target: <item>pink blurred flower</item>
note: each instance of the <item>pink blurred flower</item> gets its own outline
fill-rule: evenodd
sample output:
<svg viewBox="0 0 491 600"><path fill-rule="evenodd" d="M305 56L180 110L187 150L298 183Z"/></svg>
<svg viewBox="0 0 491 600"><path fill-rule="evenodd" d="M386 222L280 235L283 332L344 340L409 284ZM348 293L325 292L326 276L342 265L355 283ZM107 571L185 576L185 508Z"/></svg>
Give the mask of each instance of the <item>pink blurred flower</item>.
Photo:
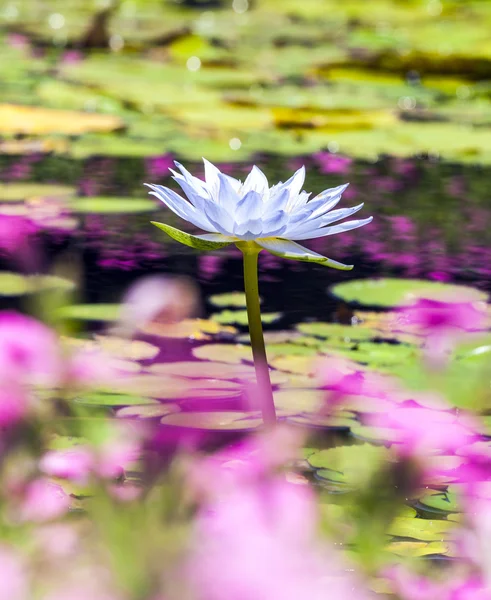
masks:
<svg viewBox="0 0 491 600"><path fill-rule="evenodd" d="M393 429L395 440L394 448L398 454L405 458L415 457L424 458L429 454L439 451L446 453L455 453L463 446L471 443L477 439L477 424L468 416L456 415L448 411L441 410L414 405L408 406L394 404L391 410L385 413L375 414L368 417L367 421L371 426Z"/></svg>
<svg viewBox="0 0 491 600"><path fill-rule="evenodd" d="M101 478L114 479L120 477L132 462L137 461L141 454L141 447L139 442L128 431L128 437L121 436L108 440L99 448L95 465L95 471Z"/></svg>
<svg viewBox="0 0 491 600"><path fill-rule="evenodd" d="M69 510L70 504L70 499L60 486L50 482L46 479L40 478L29 483L25 491L23 499L19 508L19 516L21 521L43 522L53 520L62 516Z"/></svg>
<svg viewBox="0 0 491 600"><path fill-rule="evenodd" d="M390 394L389 380L375 373L363 372L357 369L357 365L341 360L331 359L324 362L320 367L318 371L318 378L321 384L321 388L329 392L326 396L325 401L327 410L333 410L340 406L346 397L358 397L361 405L363 402L363 398L379 399L381 406L388 402L388 409L391 405L389 398Z"/></svg>
<svg viewBox="0 0 491 600"><path fill-rule="evenodd" d="M288 483L281 477L253 486L238 486L217 502L206 506L198 516L194 536L194 546L190 556L187 572L197 600L270 600L274 598L285 600L297 600L301 598L329 598L333 600L358 600L369 597L360 590L355 578L344 570L333 550L320 544L316 537L317 513L313 493L308 486L300 486Z"/></svg>
<svg viewBox="0 0 491 600"><path fill-rule="evenodd" d="M447 302L423 298L419 298L415 303L403 309L403 314L407 323L414 326L418 332L426 337L425 352L426 357L430 362L431 366L439 368L445 365L453 348L466 332L481 330L485 325L485 309L477 304L469 302Z"/></svg>
<svg viewBox="0 0 491 600"><path fill-rule="evenodd" d="M82 484L86 484L94 465L94 459L93 454L90 449L83 446L65 451L57 451L55 450L47 452L42 458L40 462L40 469L46 474L53 477L70 480Z"/></svg>
<svg viewBox="0 0 491 600"><path fill-rule="evenodd" d="M326 174L336 173L337 174L345 174L349 171L353 161L351 158L327 152L318 152L312 156L319 166L320 172Z"/></svg>
<svg viewBox="0 0 491 600"><path fill-rule="evenodd" d="M168 154L163 154L165 155L151 157L147 158L145 162L147 174L151 177L156 178L160 178L164 176L170 176L169 169L175 167L174 162L172 155Z"/></svg>
<svg viewBox="0 0 491 600"><path fill-rule="evenodd" d="M276 472L282 467L291 463L299 458L303 435L300 429L279 425L267 433L247 438L225 449L203 459L192 463L188 473L188 484L199 498L220 496L239 485L254 485Z"/></svg>
<svg viewBox="0 0 491 600"><path fill-rule="evenodd" d="M13 383L5 383L0 389L0 427L9 427L14 425L21 421L28 411L29 400L26 391L19 386L12 382Z"/></svg>
<svg viewBox="0 0 491 600"><path fill-rule="evenodd" d="M11 311L2 311L0 315L0 380L5 381L25 382L49 385L56 385L60 380L63 369L63 364L56 334L40 322L30 317Z"/></svg>
<svg viewBox="0 0 491 600"><path fill-rule="evenodd" d="M39 550L48 555L54 559L65 558L71 556L76 551L79 541L79 534L73 526L65 523L51 523L37 527L33 534L35 540L39 546Z"/></svg>
<svg viewBox="0 0 491 600"><path fill-rule="evenodd" d="M491 600L491 588L478 575L468 575L467 577L451 575L440 581L433 581L422 576L413 574L401 567L397 567L389 570L388 574L395 590L401 600Z"/></svg>
<svg viewBox="0 0 491 600"><path fill-rule="evenodd" d="M28 584L24 564L20 557L9 547L2 545L0 548L0 600L27 600L31 597L28 591Z"/></svg>

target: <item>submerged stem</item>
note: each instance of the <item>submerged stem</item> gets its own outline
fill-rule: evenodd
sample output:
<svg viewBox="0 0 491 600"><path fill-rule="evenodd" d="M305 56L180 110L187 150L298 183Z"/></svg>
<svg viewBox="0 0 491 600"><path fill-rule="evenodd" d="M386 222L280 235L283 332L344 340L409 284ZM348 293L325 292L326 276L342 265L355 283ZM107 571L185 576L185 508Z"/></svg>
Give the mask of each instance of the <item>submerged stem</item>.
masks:
<svg viewBox="0 0 491 600"><path fill-rule="evenodd" d="M255 243L247 244L248 243L239 246L243 253L244 261L244 279L247 309L250 336L257 382L261 401L263 420L266 425L273 425L276 421L276 415L271 383L263 333L261 317L258 284L258 274L257 265L260 248Z"/></svg>

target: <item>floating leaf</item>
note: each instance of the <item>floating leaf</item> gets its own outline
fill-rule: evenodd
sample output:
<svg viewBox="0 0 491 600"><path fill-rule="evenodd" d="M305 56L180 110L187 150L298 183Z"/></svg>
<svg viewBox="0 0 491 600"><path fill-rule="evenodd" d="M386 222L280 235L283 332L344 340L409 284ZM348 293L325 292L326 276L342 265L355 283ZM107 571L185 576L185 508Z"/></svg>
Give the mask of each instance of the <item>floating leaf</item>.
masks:
<svg viewBox="0 0 491 600"><path fill-rule="evenodd" d="M55 185L39 183L0 183L0 202L20 201L31 198L66 198L74 195L76 191L74 187L59 185Z"/></svg>
<svg viewBox="0 0 491 600"><path fill-rule="evenodd" d="M142 198L106 197L76 197L70 204L71 210L76 213L99 214L128 214L150 212L155 211L160 207L150 199Z"/></svg>
<svg viewBox="0 0 491 600"><path fill-rule="evenodd" d="M376 279L356 280L334 285L329 289L333 294L347 302L367 306L394 307L401 306L409 303L418 297L422 297L434 299L442 299L449 302L470 301L486 301L487 297L486 293L471 287L459 285L454 285L422 280L381 278L383 279Z"/></svg>
<svg viewBox="0 0 491 600"><path fill-rule="evenodd" d="M450 531L455 527L453 523L445 520L435 520L416 518L397 517L392 523L388 530L388 534L399 537L410 538L417 540L429 542L432 541L442 541L447 538Z"/></svg>
<svg viewBox="0 0 491 600"><path fill-rule="evenodd" d="M237 364L245 361L252 362L253 359L251 347L237 344L207 344L193 349L193 354L196 358L222 362L226 363Z"/></svg>
<svg viewBox="0 0 491 600"><path fill-rule="evenodd" d="M231 293L216 294L209 297L208 301L214 306L222 308L222 307L245 308L246 306L246 298L244 292L229 292Z"/></svg>
<svg viewBox="0 0 491 600"><path fill-rule="evenodd" d="M166 415L181 411L178 405L169 403L165 403L155 404L151 404L135 405L122 408L116 412L116 416L120 418L126 418L147 419L160 418Z"/></svg>
<svg viewBox="0 0 491 600"><path fill-rule="evenodd" d="M229 337L233 336L238 332L235 328L228 326L224 326L212 320L196 319L186 319L177 323L168 324L155 322L147 323L141 330L142 333L153 336L168 338L187 338L197 340L209 340L210 336L223 335Z"/></svg>
<svg viewBox="0 0 491 600"><path fill-rule="evenodd" d="M68 279L52 275L24 276L17 273L9 272L0 272L0 296L20 296L44 291L55 290L70 291L75 287L75 283Z"/></svg>
<svg viewBox="0 0 491 600"><path fill-rule="evenodd" d="M108 304L101 303L97 304L68 305L58 309L56 313L57 317L64 319L81 321L98 322L110 322L117 321L120 315L121 308L121 304Z"/></svg>
<svg viewBox="0 0 491 600"><path fill-rule="evenodd" d="M75 398L75 402L86 405L107 406L120 406L154 404L156 401L150 398L142 396L136 396L125 394L98 393L94 392L91 392Z"/></svg>
<svg viewBox="0 0 491 600"><path fill-rule="evenodd" d="M112 115L95 114L84 112L65 111L34 106L26 106L10 104L0 104L0 134L5 135L37 135L54 134L78 135L88 132L106 132L120 130L125 125L119 117Z"/></svg>
<svg viewBox="0 0 491 600"><path fill-rule="evenodd" d="M348 342L352 341L367 340L373 339L379 335L375 330L358 326L341 325L333 323L315 322L310 322L306 323L301 323L296 327L299 331L310 336L315 336L321 338L340 338Z"/></svg>
<svg viewBox="0 0 491 600"><path fill-rule="evenodd" d="M320 410L323 404L324 399L321 391L309 389L296 389L292 390L280 390L274 392L274 396L275 406L279 409L295 414L304 413L314 413Z"/></svg>
<svg viewBox="0 0 491 600"><path fill-rule="evenodd" d="M380 467L383 462L388 460L389 456L387 449L367 444L362 445L342 446L318 451L308 457L308 461L311 466L317 469L324 469L322 477L327 478L327 471L331 472L330 480L339 483L345 483L354 487L361 487L368 482L371 476Z"/></svg>
<svg viewBox="0 0 491 600"><path fill-rule="evenodd" d="M263 422L259 413L251 413L235 411L225 411L217 412L192 412L172 414L162 418L161 421L163 425L193 429L220 431L246 431L255 429L262 426Z"/></svg>
<svg viewBox="0 0 491 600"><path fill-rule="evenodd" d="M396 541L390 543L386 548L386 550L398 556L409 557L413 557L413 558L432 555L445 555L449 553L449 544L444 542L436 541L431 542L413 541Z"/></svg>
<svg viewBox="0 0 491 600"><path fill-rule="evenodd" d="M425 510L433 511L439 513L446 513L459 512L460 508L455 493L451 492L433 492L431 491L420 498L419 502Z"/></svg>
<svg viewBox="0 0 491 600"><path fill-rule="evenodd" d="M221 312L213 314L211 319L221 324L236 324L244 326L248 324L248 320L247 311L237 310L225 310ZM269 324L273 323L281 318L282 313L262 313L261 317L263 324Z"/></svg>
<svg viewBox="0 0 491 600"><path fill-rule="evenodd" d="M160 373L180 377L195 379L235 380L235 379L255 382L255 370L253 366L244 364L229 364L221 362L203 361L187 361L182 362L178 362L150 365L149 370L153 373ZM269 372L273 384L282 384L288 379L284 374L273 370Z"/></svg>
<svg viewBox="0 0 491 600"><path fill-rule="evenodd" d="M92 339L70 338L63 338L63 342L70 348L77 348L89 350L98 350L106 353L112 357L127 360L142 360L154 358L160 352L159 348L147 342L136 340L131 340L114 336L101 335L97 335Z"/></svg>

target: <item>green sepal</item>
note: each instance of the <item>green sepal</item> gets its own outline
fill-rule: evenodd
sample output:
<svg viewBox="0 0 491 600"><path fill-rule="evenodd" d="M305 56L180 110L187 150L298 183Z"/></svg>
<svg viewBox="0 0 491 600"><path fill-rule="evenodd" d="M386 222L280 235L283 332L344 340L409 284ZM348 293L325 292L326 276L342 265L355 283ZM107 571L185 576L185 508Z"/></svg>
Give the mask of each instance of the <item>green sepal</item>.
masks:
<svg viewBox="0 0 491 600"><path fill-rule="evenodd" d="M228 241L224 242L215 242L206 240L179 230L169 225L157 222L151 221L151 223L166 233L175 240L185 245L201 251L215 250L229 245L231 242Z"/></svg>

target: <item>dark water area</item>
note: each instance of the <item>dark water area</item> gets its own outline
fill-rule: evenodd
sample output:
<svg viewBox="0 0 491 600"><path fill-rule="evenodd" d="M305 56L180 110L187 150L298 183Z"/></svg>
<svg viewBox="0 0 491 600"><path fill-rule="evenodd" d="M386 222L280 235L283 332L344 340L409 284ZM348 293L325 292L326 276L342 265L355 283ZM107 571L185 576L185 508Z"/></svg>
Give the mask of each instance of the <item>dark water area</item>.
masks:
<svg viewBox="0 0 491 600"><path fill-rule="evenodd" d="M281 326L312 318L325 319L339 307L326 291L332 284L355 278L390 276L470 283L484 290L491 290L491 204L489 198L489 170L485 168L450 164L425 156L409 159L383 158L374 163L359 162L326 151L309 156L290 159L272 156L258 156L254 162L266 172L271 184L286 180L302 163L307 167L306 190L316 193L349 181L350 186L343 196L342 206L351 206L364 201L361 217L374 215L374 221L363 229L306 242L314 250L336 260L356 265L352 272L341 272L314 265L282 260L268 253L260 255L260 279L265 311L281 311L285 316ZM82 274L81 303L118 302L126 288L139 277L151 273L169 273L189 276L199 284L203 299L212 293L242 290L242 266L238 251L234 248L208 254L200 254L175 242L150 224L150 220L159 220L189 231L189 227L169 211L156 204L154 210L133 214L126 204L120 213L106 214L96 211L78 216L75 202L69 207L59 203L59 214L75 216L79 223L70 231L60 231L48 225L42 233L44 250L43 269L47 270L61 258L70 265L73 260ZM0 170L4 181L16 185L26 182L72 185L78 197L93 196L133 198L136 203L147 196L143 182L159 183L178 189L168 173L174 157L166 155L143 160L96 157L81 162L53 156L0 157ZM251 164L219 164L220 168L234 177L244 179ZM203 177L202 164L186 162L186 168Z"/></svg>

